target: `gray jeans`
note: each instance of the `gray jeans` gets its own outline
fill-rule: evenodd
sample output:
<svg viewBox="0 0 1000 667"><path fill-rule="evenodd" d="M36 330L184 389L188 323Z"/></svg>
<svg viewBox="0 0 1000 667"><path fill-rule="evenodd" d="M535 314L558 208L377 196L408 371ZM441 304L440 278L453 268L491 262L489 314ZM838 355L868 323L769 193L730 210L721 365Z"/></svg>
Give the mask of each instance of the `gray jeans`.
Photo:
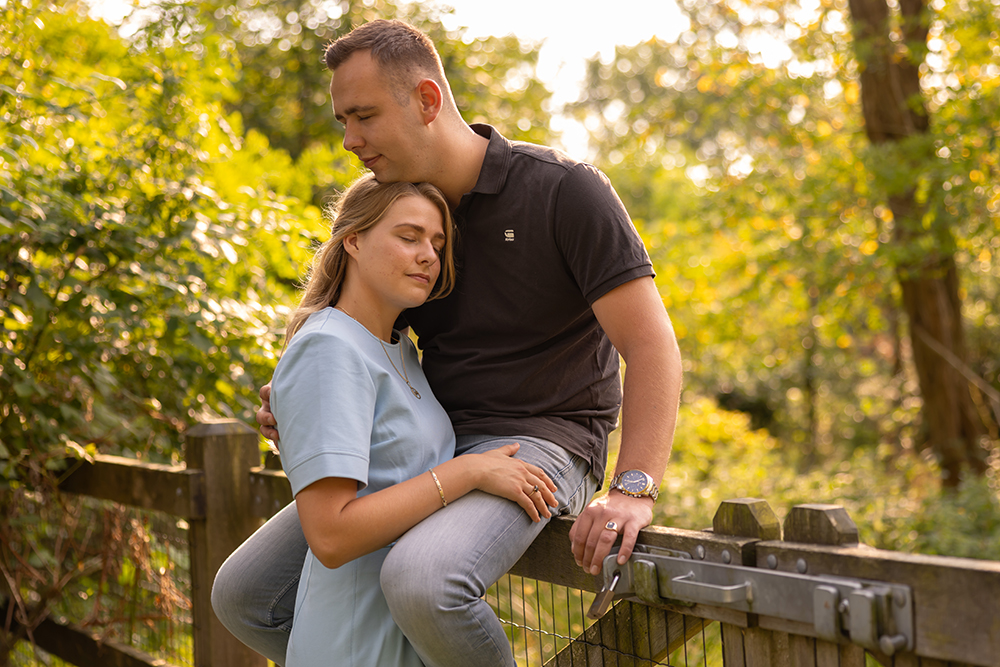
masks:
<svg viewBox="0 0 1000 667"><path fill-rule="evenodd" d="M395 543L382 568L381 583L393 617L427 666L435 667L478 665L511 667L515 665L503 627L483 597L487 589L511 568L547 523L533 523L521 507L509 500L476 491L447 505L411 529ZM296 591L307 547L293 502L272 518L232 554L218 571L212 593L212 604L219 619L241 641L279 665L283 664L294 612ZM543 468L558 487L555 514L579 514L599 486L586 461L545 440L529 437L462 436L458 440L459 453L484 452L515 441L521 444L517 457Z"/></svg>

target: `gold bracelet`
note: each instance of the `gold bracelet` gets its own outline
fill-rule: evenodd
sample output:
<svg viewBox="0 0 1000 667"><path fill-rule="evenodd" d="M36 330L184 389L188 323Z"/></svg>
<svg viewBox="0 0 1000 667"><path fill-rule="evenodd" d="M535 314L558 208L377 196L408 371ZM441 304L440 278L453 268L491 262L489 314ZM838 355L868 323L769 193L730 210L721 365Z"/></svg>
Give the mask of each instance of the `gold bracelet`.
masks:
<svg viewBox="0 0 1000 667"><path fill-rule="evenodd" d="M430 471L429 471L438 490L443 507L446 507L448 503L445 498L441 484L436 474L432 468Z"/></svg>

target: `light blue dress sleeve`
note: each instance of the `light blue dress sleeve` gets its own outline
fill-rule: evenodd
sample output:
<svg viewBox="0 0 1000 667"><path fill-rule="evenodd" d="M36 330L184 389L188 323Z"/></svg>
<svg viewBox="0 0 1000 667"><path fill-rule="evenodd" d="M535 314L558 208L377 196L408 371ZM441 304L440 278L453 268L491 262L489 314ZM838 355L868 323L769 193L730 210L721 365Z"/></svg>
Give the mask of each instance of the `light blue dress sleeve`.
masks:
<svg viewBox="0 0 1000 667"><path fill-rule="evenodd" d="M376 405L376 388L365 361L355 346L323 329L313 329L296 333L278 364L272 382L271 407L279 426L281 438L278 444L282 464L295 495L315 481L328 477L350 478L359 481L359 491L368 484L372 428Z"/></svg>

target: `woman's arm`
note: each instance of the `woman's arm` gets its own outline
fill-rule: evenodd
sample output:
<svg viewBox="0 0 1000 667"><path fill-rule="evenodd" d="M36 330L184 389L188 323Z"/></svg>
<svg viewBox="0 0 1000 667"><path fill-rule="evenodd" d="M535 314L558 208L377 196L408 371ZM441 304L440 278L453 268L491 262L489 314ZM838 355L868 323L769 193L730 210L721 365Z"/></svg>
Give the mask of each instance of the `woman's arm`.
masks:
<svg viewBox="0 0 1000 667"><path fill-rule="evenodd" d="M303 489L296 495L296 502L304 534L312 551L325 567L334 568L390 544L413 526L443 506L440 494L431 473L425 473L372 494L357 497L357 480L335 477L322 478ZM517 502L535 522L552 515L548 508L558 506L554 496L555 485L541 468L512 457L520 446L514 443L483 454L464 454L434 467L446 501L451 502L473 490L478 489ZM539 492L532 492L537 484Z"/></svg>

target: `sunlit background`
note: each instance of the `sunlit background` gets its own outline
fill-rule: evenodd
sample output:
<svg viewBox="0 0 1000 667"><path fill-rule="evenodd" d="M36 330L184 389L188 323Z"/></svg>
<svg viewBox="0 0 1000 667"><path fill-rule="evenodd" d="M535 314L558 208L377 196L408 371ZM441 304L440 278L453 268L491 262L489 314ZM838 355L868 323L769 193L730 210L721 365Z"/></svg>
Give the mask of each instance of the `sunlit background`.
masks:
<svg viewBox="0 0 1000 667"><path fill-rule="evenodd" d="M465 28L465 39L513 34L521 40L541 44L537 74L553 92L551 103L553 114L552 129L561 135L559 147L579 159L586 157L586 130L582 125L560 113L562 105L576 100L583 84L585 61L596 56L610 61L617 45L632 45L654 37L672 43L690 25L673 0L619 0L611 12L606 2L565 0L510 0L500 12L495 5L477 0L452 0L438 3L442 7L451 7L455 10L443 22L448 31ZM92 15L117 24L133 8L129 0L92 0Z"/></svg>

